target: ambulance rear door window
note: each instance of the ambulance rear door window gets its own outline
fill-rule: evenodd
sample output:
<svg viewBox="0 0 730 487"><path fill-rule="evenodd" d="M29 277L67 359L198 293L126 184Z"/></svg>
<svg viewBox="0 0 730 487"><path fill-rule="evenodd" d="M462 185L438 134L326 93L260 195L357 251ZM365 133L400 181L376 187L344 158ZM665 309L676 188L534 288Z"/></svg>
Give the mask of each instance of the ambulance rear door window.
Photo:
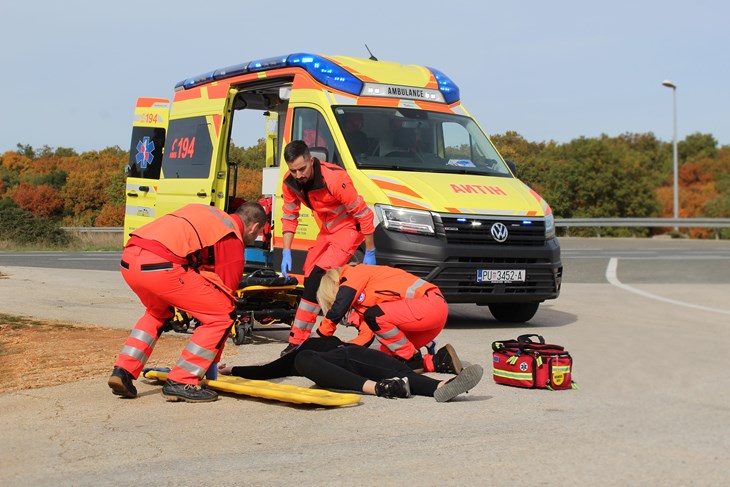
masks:
<svg viewBox="0 0 730 487"><path fill-rule="evenodd" d="M126 175L129 177L151 179L159 179L162 165L164 143L165 143L165 128L141 127L134 127L132 133L129 162L125 169Z"/></svg>
<svg viewBox="0 0 730 487"><path fill-rule="evenodd" d="M165 152L162 165L165 178L205 179L209 177L212 157L212 146L208 124L204 116L170 120Z"/></svg>

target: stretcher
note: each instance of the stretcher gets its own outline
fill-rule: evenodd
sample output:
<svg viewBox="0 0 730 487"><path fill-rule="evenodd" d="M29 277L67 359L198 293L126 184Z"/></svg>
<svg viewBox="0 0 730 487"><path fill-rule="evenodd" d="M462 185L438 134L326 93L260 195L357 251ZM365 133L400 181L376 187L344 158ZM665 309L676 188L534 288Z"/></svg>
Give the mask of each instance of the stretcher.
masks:
<svg viewBox="0 0 730 487"><path fill-rule="evenodd" d="M283 384L278 384L261 380L253 380L230 376L220 376L215 380L203 379L199 381L210 388L218 391L267 399L298 404L313 404L323 406L345 406L360 403L360 395L352 393L339 393L321 389L315 389ZM145 368L142 373L143 377L155 380L161 383L166 380L169 369Z"/></svg>
<svg viewBox="0 0 730 487"><path fill-rule="evenodd" d="M235 345L240 345L249 342L255 329L280 330L290 330L303 291L303 287L295 276L284 277L270 268L262 268L243 276L235 293L237 298L236 307L234 311L236 317L231 328L230 336ZM176 309L174 317L166 325L166 330L170 330L180 333L191 333L200 322L194 317L184 311Z"/></svg>

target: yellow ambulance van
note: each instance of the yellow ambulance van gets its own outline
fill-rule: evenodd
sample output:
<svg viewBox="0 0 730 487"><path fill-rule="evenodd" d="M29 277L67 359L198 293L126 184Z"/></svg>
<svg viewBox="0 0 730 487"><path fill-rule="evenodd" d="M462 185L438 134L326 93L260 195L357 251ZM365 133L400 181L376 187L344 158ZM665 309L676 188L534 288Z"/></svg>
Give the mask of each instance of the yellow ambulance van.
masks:
<svg viewBox="0 0 730 487"><path fill-rule="evenodd" d="M231 144L255 113L267 144L261 193L272 201L272 237L264 248L262 261L278 268L281 258L281 182L287 168L282 156L283 147L292 140L305 140L315 157L344 167L376 216L377 264L402 268L438 285L449 302L488 305L496 320L521 323L532 318L542 301L559 297L563 264L550 205L516 177L515 165L506 163L461 102L459 87L439 69L368 59L299 53L247 62L215 70L178 82L173 99L139 98L135 112L127 177L126 234L147 222L193 201L227 209L236 196L237 164L229 159ZM305 255L317 235L317 223L304 206L293 245L294 272L300 272Z"/></svg>

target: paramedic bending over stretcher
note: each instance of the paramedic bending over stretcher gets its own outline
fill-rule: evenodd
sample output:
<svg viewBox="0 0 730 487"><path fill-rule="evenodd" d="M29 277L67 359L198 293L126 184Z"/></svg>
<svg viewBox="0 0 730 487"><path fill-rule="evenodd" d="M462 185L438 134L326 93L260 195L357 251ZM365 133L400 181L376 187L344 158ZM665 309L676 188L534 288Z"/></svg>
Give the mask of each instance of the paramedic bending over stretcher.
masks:
<svg viewBox="0 0 730 487"><path fill-rule="evenodd" d="M218 399L214 390L200 388L199 381L211 365L218 362L232 324L235 298L232 294L236 289L243 273L245 261L245 245L254 242L266 220L265 210L257 203L249 202L242 205L231 216L212 206L200 204L190 204L134 230L122 254L121 271L123 278L139 298L146 309L127 339L118 357L108 383L114 394L128 398L137 397L137 391L132 381L138 377L154 348L166 320L173 316L173 306L196 317L200 322L162 388L162 396L171 401L208 402Z"/></svg>
<svg viewBox="0 0 730 487"><path fill-rule="evenodd" d="M448 314L448 306L441 292L437 286L403 270L384 266L369 266L361 264L330 269L325 275L321 282L317 297L320 305L325 313L325 317L317 330L318 334L325 336L334 334L336 325L349 314L349 322L361 322L360 328L367 326L381 345L380 350L405 362L416 371L455 373L461 372L461 362L449 343L435 353L422 356L419 349L433 340L445 326ZM353 320L352 314L359 314L359 319Z"/></svg>
<svg viewBox="0 0 730 487"><path fill-rule="evenodd" d="M366 247L364 264L376 264L375 255L373 214L355 188L347 172L339 166L320 161L312 157L306 144L300 140L294 140L285 147L283 155L289 169L285 175L282 188L283 194L282 230L283 234L283 246L281 270L285 277L292 266L291 247L298 224L299 210L302 203L311 209L318 219L319 231L315 244L308 252L303 268L305 277L303 294L292 325L288 345L281 354L290 352L309 337L321 310L317 302L317 290L323 275L329 269L347 264L364 239Z"/></svg>
<svg viewBox="0 0 730 487"><path fill-rule="evenodd" d="M403 362L376 350L349 344L344 344L336 337L309 338L295 350L270 363L257 366L233 366L219 365L219 372L256 380L264 380L289 376L304 376L324 388L356 391L388 398L408 398L411 394L434 397L438 402L448 401L476 386L484 373L482 367L477 364L466 367L456 376L448 380L441 381L416 373Z"/></svg>

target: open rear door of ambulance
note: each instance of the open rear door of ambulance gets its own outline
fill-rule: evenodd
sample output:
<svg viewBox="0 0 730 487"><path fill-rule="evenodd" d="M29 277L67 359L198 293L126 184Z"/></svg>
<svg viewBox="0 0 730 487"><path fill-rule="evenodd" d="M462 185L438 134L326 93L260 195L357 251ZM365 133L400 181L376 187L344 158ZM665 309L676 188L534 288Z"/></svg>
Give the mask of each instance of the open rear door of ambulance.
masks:
<svg viewBox="0 0 730 487"><path fill-rule="evenodd" d="M169 118L169 100L158 98L138 98L135 110L131 141L129 162L126 168L126 204L124 226L126 244L130 232L153 220L156 216L157 193L162 165L162 159Z"/></svg>

